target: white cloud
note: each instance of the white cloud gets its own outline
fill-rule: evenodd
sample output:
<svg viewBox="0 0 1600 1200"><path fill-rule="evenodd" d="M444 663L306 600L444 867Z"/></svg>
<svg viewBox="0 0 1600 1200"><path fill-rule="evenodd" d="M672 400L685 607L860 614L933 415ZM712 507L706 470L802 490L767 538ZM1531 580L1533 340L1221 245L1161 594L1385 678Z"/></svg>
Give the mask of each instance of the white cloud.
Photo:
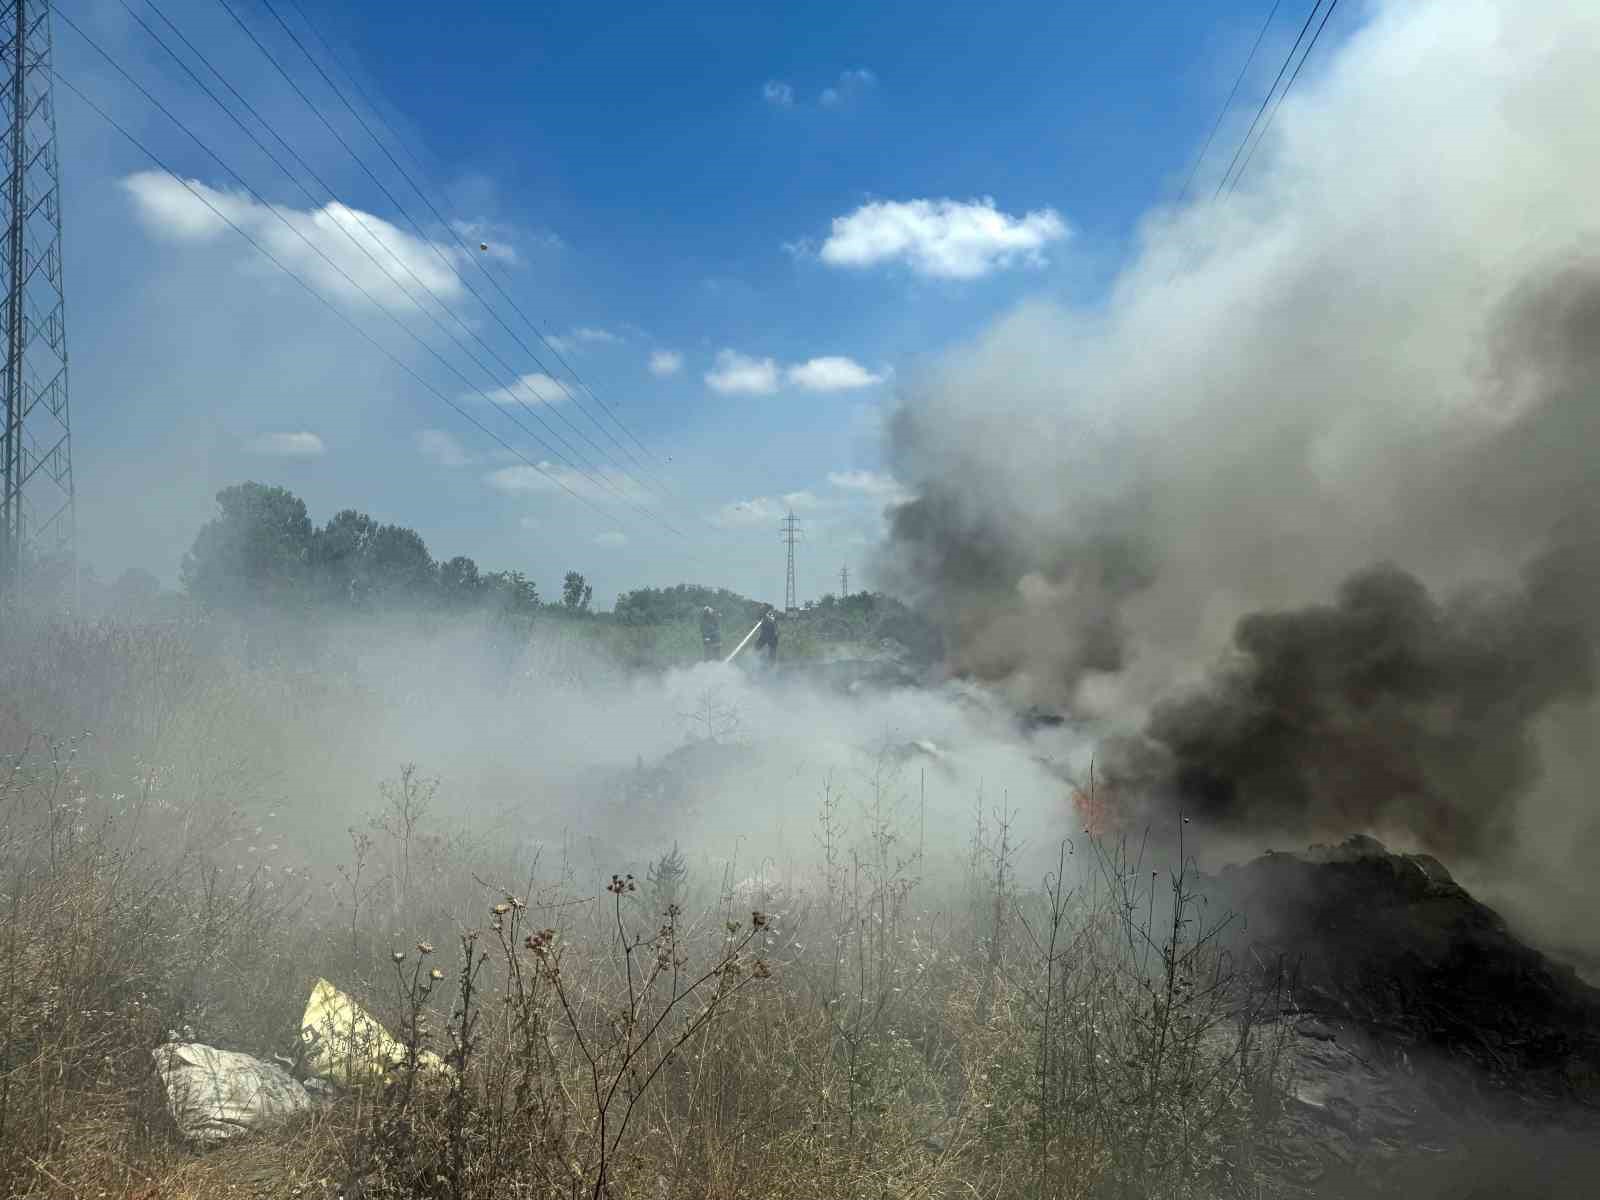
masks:
<svg viewBox="0 0 1600 1200"><path fill-rule="evenodd" d="M968 202L923 199L901 202L873 202L834 220L819 256L831 266L862 268L901 260L919 274L935 278L974 279L1020 262L1031 265L1043 264L1043 247L1069 236L1069 228L1055 209L1038 210L1017 218L998 210L992 197Z"/></svg>
<svg viewBox="0 0 1600 1200"><path fill-rule="evenodd" d="M833 392L863 388L883 382L889 372L875 373L846 356L819 356L800 363L782 366L772 357L756 358L731 349L724 349L718 353L715 367L704 376L707 384L722 394L768 395L777 391L781 383L813 392Z"/></svg>
<svg viewBox="0 0 1600 1200"><path fill-rule="evenodd" d="M840 490L856 492L897 504L908 497L906 489L897 481L888 475L867 470L855 470L844 472L833 472L828 475L828 482Z"/></svg>
<svg viewBox="0 0 1600 1200"><path fill-rule="evenodd" d="M790 383L810 391L829 392L862 388L883 382L885 376L872 372L850 358L839 356L822 356L787 368L786 377Z"/></svg>
<svg viewBox="0 0 1600 1200"><path fill-rule="evenodd" d="M495 404L505 406L552 404L560 403L567 398L567 394L558 381L541 371L521 375L515 385L490 389L484 393ZM481 400L482 396L476 392L460 397L463 401Z"/></svg>
<svg viewBox="0 0 1600 1200"><path fill-rule="evenodd" d="M593 540L595 545L608 548L618 548L628 544L628 537L620 531L607 531L596 536Z"/></svg>
<svg viewBox="0 0 1600 1200"><path fill-rule="evenodd" d="M442 429L419 429L416 435L416 448L422 452L422 457L442 467L465 467L472 459L455 434L448 434Z"/></svg>
<svg viewBox="0 0 1600 1200"><path fill-rule="evenodd" d="M786 513L786 507L774 500L764 496L745 501L731 502L722 506L708 518L712 524L725 528L746 528L770 524L775 525Z"/></svg>
<svg viewBox="0 0 1600 1200"><path fill-rule="evenodd" d="M776 527L790 511L802 512L814 510L822 506L824 502L808 490L789 492L778 498L764 496L725 504L708 517L709 522L724 529L742 529L766 526Z"/></svg>
<svg viewBox="0 0 1600 1200"><path fill-rule="evenodd" d="M855 69L842 72L836 85L825 89L818 98L823 107L838 108L875 85L877 81L876 76L868 69Z"/></svg>
<svg viewBox="0 0 1600 1200"><path fill-rule="evenodd" d="M260 455L289 458L306 458L323 456L327 449L319 435L309 432L281 432L260 435L250 442L249 447L252 452Z"/></svg>
<svg viewBox="0 0 1600 1200"><path fill-rule="evenodd" d="M452 229L472 247L475 252L508 265L521 265L522 259L518 252L516 243L521 238L506 226L482 220L458 220L451 222ZM560 239L553 234L545 233L531 239L539 245L547 247L560 247Z"/></svg>
<svg viewBox="0 0 1600 1200"><path fill-rule="evenodd" d="M677 351L665 350L657 350L650 355L649 368L652 373L659 377L665 377L677 373L682 367L684 363L683 355Z"/></svg>
<svg viewBox="0 0 1600 1200"><path fill-rule="evenodd" d="M730 349L719 351L714 369L705 375L705 381L715 391L725 394L767 395L778 389L779 368L772 358L755 359Z"/></svg>
<svg viewBox="0 0 1600 1200"><path fill-rule="evenodd" d="M874 72L863 68L842 71L834 84L825 88L818 94L817 103L822 108L839 110L878 84ZM764 86L762 92L764 99L775 107L787 109L796 107L797 101L795 90L792 84L781 80L769 80Z"/></svg>
<svg viewBox="0 0 1600 1200"><path fill-rule="evenodd" d="M133 200L138 217L151 232L178 243L205 244L234 238L226 223L193 193L197 193L293 272L325 295L350 303L367 304L363 291L377 302L399 308L412 307L410 296L422 296L422 304L431 304L418 281L441 300L455 300L465 291L457 272L462 256L455 246L423 241L376 216L333 202L314 210L262 205L245 194L219 191L193 180L187 187L162 172L135 172L120 183ZM272 270L242 243L236 243L240 256L254 268Z"/></svg>
<svg viewBox="0 0 1600 1200"><path fill-rule="evenodd" d="M524 516L519 519L519 524L522 529L526 531L538 531L541 527L541 522L529 516Z"/></svg>
<svg viewBox="0 0 1600 1200"><path fill-rule="evenodd" d="M569 331L567 335L547 334L542 339L557 352L563 356L581 350L588 345L613 344L624 342L624 338L608 329L595 327L580 327Z"/></svg>
<svg viewBox="0 0 1600 1200"><path fill-rule="evenodd" d="M635 503L647 502L652 498L640 485L620 471L605 466L583 472L561 464L541 460L535 465L521 463L496 469L484 476L484 483L494 490L509 494L572 495L601 503L619 504L626 500Z"/></svg>
<svg viewBox="0 0 1600 1200"><path fill-rule="evenodd" d="M438 465L448 467L460 467L468 464L471 460L464 448L455 436L445 431L432 429L426 429L418 432L414 437L419 450L426 458Z"/></svg>

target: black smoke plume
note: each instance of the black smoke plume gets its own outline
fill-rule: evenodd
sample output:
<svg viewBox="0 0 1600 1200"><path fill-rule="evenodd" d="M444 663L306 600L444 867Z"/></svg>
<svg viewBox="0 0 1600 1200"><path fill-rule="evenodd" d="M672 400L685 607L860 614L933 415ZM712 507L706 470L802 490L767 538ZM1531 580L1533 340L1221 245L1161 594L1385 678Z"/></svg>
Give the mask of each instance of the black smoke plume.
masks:
<svg viewBox="0 0 1600 1200"><path fill-rule="evenodd" d="M1167 814L1178 804L1198 822L1261 840L1369 832L1436 851L1456 869L1473 862L1542 896L1550 914L1595 899L1600 813L1593 805L1600 583L1600 233L1592 214L1593 157L1576 153L1580 129L1600 124L1600 7L1484 0L1477 4L1376 3L1365 26L1285 103L1253 177L1232 198L1150 216L1134 258L1096 309L1025 304L904 391L889 430L889 465L914 500L892 514L882 575L941 617L953 671L1000 684L1024 703L1050 703L1093 732L1101 766Z"/></svg>
<svg viewBox="0 0 1600 1200"><path fill-rule="evenodd" d="M1370 830L1405 833L1429 849L1458 860L1495 855L1515 838L1514 803L1538 779L1538 755L1530 732L1533 721L1554 703L1593 697L1596 652L1586 622L1565 603L1573 588L1593 584L1593 565L1581 547L1561 547L1532 564L1524 588L1509 595L1466 594L1441 604L1412 576L1386 563L1347 579L1335 603L1291 612L1254 614L1240 620L1234 641L1240 659L1201 691L1157 704L1140 743L1122 745L1108 767L1112 780L1138 791L1156 791L1208 825L1229 832L1300 839Z"/></svg>

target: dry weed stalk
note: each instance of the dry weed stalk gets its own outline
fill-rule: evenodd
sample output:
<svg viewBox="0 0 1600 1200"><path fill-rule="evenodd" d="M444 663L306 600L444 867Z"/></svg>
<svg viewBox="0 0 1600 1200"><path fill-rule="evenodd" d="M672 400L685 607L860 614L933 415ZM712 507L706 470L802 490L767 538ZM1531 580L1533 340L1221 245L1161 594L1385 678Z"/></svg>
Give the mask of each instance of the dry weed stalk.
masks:
<svg viewBox="0 0 1600 1200"><path fill-rule="evenodd" d="M1252 1150L1272 1112L1280 1031L1272 996L1232 967L1181 854L1164 882L1127 840L1063 843L1041 883L1026 881L1006 813L981 813L966 879L932 879L913 824L903 838L896 772L883 757L856 799L831 782L823 790L814 885L738 911L695 891L679 852L583 897L570 862L544 872L437 829L430 783L407 768L386 794L388 819L357 826L347 877L317 914L305 905L320 893L244 858L228 798L279 795L262 753L231 749L235 722L259 722L289 684L268 668L240 676L177 640L142 648L134 636L36 647L24 672L44 714L68 729L88 710L116 714L91 744L22 739L0 768L0 1194L204 1195L232 1162L249 1172L294 1150L294 1164L260 1183L269 1196L323 1177L365 1200L428 1196L730 1200L753 1193L799 1200L1246 1196L1255 1175ZM265 1056L290 1044L312 979L324 975L383 1014L406 1053L387 1081L362 1083L297 1126L198 1160L174 1140L151 1074L149 1050L172 1030ZM52 662L99 695L83 706L44 678ZM456 927L449 957L433 950L426 933ZM441 1053L449 1071L424 1069L426 1050ZM124 714L153 696L160 713ZM497 881L486 921L483 878Z"/></svg>

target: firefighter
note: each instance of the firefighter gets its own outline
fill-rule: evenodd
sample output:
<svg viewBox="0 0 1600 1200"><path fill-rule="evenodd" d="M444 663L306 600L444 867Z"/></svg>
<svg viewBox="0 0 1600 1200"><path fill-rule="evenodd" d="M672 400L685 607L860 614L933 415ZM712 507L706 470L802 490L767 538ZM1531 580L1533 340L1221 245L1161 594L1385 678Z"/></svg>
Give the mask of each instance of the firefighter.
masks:
<svg viewBox="0 0 1600 1200"><path fill-rule="evenodd" d="M778 646L778 629L776 611L768 605L761 618L756 645L757 652L765 648L767 655L768 666L774 665Z"/></svg>
<svg viewBox="0 0 1600 1200"><path fill-rule="evenodd" d="M711 661L720 657L721 641L719 621L718 615L712 607L706 605L702 612L700 621L705 661Z"/></svg>

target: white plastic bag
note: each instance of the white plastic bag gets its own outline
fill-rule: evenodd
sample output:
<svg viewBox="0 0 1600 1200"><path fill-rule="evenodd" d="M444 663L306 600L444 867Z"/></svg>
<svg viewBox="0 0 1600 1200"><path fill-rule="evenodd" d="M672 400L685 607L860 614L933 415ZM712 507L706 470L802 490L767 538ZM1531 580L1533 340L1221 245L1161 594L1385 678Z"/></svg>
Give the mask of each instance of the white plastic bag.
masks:
<svg viewBox="0 0 1600 1200"><path fill-rule="evenodd" d="M265 1128L310 1107L313 1101L305 1088L280 1066L243 1054L196 1043L167 1043L152 1050L173 1120L186 1138L203 1143L217 1143L248 1131Z"/></svg>

